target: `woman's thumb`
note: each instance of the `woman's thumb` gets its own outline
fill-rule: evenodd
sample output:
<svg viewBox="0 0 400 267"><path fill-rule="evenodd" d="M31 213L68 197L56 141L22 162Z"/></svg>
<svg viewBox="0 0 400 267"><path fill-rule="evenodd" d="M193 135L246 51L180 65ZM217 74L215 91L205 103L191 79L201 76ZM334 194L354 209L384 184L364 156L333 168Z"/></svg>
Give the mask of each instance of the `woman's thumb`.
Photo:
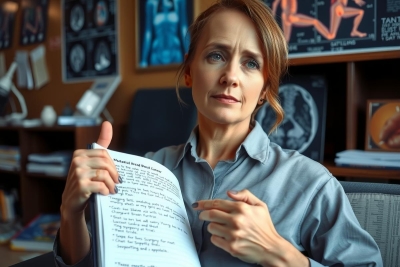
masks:
<svg viewBox="0 0 400 267"><path fill-rule="evenodd" d="M262 204L263 202L260 200L248 190L247 189L239 191L231 190L230 190L227 192L228 196L234 200L243 202L254 206Z"/></svg>
<svg viewBox="0 0 400 267"><path fill-rule="evenodd" d="M104 121L101 126L101 130L98 138L97 143L98 144L103 147L107 149L110 144L112 139L113 131L111 123L107 121Z"/></svg>

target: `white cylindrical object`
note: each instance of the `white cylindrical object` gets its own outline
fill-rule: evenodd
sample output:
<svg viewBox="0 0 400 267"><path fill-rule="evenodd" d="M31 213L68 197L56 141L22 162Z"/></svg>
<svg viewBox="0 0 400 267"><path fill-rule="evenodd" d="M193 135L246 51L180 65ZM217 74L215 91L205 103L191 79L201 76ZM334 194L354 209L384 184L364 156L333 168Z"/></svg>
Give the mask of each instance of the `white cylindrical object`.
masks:
<svg viewBox="0 0 400 267"><path fill-rule="evenodd" d="M46 126L53 126L57 119L57 115L54 109L51 105L45 105L41 113L41 117L42 123Z"/></svg>

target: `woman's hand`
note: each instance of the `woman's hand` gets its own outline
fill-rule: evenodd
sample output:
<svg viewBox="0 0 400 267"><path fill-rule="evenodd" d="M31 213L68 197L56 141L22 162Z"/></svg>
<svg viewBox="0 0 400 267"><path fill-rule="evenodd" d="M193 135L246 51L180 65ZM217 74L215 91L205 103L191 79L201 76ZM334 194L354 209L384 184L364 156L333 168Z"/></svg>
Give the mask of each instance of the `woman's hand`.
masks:
<svg viewBox="0 0 400 267"><path fill-rule="evenodd" d="M230 191L226 194L235 201L217 199L211 200L202 200L193 204L194 210L202 210L198 219L209 221L208 230L212 235L211 242L218 247L222 248L233 256L249 263L256 263L265 266L309 266L309 261L297 249L278 234L271 219L267 205L247 190L238 192Z"/></svg>
<svg viewBox="0 0 400 267"><path fill-rule="evenodd" d="M90 240L86 224L84 211L87 205L88 199L92 193L100 193L105 195L116 192L115 185L118 181L118 174L112 159L109 156L106 150L102 149L91 149L87 150L77 150L74 152L70 168L62 198L62 203L60 208L61 214L61 223L59 233L59 244L58 249L61 256L65 263L72 265L78 262L86 256L90 250ZM103 122L97 143L107 149L112 139L112 125L108 122Z"/></svg>
<svg viewBox="0 0 400 267"><path fill-rule="evenodd" d="M62 197L62 204L61 209L63 214L68 215L69 218L73 218L77 215L79 216L83 215L89 198L92 193L99 193L105 195L112 193L116 193L115 185L118 181L119 176L115 166L107 151L102 149L82 149L74 151L64 191ZM103 122L100 134L97 143L106 148L109 146L112 138L112 125L108 122Z"/></svg>

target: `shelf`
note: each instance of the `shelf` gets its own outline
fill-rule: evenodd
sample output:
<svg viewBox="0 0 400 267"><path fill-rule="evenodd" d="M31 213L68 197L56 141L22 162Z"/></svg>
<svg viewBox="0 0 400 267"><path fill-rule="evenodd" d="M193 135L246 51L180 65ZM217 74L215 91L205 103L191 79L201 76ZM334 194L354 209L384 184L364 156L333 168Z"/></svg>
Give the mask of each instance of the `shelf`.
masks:
<svg viewBox="0 0 400 267"><path fill-rule="evenodd" d="M336 166L333 162L324 162L324 166L336 177L342 177L365 178L388 179L393 179L400 180L400 170L388 170L382 169L362 168L358 168L340 167Z"/></svg>
<svg viewBox="0 0 400 267"><path fill-rule="evenodd" d="M389 59L400 58L400 50L393 51L385 51L379 52L359 53L352 54L334 55L329 55L309 57L297 58L289 59L289 66L300 66L314 64L326 64L342 62L351 62L371 60L384 60Z"/></svg>
<svg viewBox="0 0 400 267"><path fill-rule="evenodd" d="M28 173L27 171L26 175L28 178L41 179L48 179L55 180L66 181L67 177L65 176L57 176L45 174L39 173Z"/></svg>

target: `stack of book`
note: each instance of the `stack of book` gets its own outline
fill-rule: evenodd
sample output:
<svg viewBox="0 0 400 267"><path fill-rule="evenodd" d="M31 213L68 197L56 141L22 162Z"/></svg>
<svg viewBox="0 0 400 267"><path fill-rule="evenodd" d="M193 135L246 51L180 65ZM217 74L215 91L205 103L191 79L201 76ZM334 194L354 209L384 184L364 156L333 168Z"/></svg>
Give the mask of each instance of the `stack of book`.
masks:
<svg viewBox="0 0 400 267"><path fill-rule="evenodd" d="M26 168L28 173L37 173L46 175L51 176L55 176L62 177L67 175L73 152L72 150L65 150L61 151L58 151L50 153L35 153L28 155L28 162Z"/></svg>
<svg viewBox="0 0 400 267"><path fill-rule="evenodd" d="M10 244L10 248L14 250L25 251L36 251L45 252L53 250L53 244L56 237L57 231L60 225L60 214L39 214L29 223L11 238Z"/></svg>
<svg viewBox="0 0 400 267"><path fill-rule="evenodd" d="M336 154L335 163L337 166L346 167L364 168L385 169L400 169L400 152L377 152L373 151L353 150L346 150Z"/></svg>
<svg viewBox="0 0 400 267"><path fill-rule="evenodd" d="M16 171L20 170L20 156L19 147L17 146L12 146L0 145L0 169L5 170L12 171Z"/></svg>

